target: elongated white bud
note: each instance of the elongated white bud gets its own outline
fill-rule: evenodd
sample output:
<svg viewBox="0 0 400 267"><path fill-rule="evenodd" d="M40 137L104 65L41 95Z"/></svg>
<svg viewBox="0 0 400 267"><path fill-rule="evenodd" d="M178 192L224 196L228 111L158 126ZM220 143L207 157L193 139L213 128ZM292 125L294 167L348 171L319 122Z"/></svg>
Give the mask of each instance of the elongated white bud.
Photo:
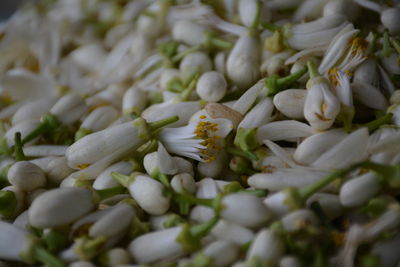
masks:
<svg viewBox="0 0 400 267"><path fill-rule="evenodd" d="M75 168L84 167L96 162L104 157L104 156L109 155L113 152L120 152L123 154L131 149L139 146L143 142L139 134L139 126L134 126L138 121L137 119L133 122L129 122L114 126L106 129L86 136L80 139L69 147L68 148L65 155L68 161L69 166Z"/></svg>
<svg viewBox="0 0 400 267"><path fill-rule="evenodd" d="M213 70L212 69L212 63L210 59L206 53L202 52L194 52L185 56L182 60L179 66L179 68L182 72L190 74L193 73L202 73Z"/></svg>
<svg viewBox="0 0 400 267"><path fill-rule="evenodd" d="M62 124L68 125L72 124L81 118L81 116L87 111L87 107L82 97L75 93L70 93L60 98L54 105L50 110L50 113L56 117Z"/></svg>
<svg viewBox="0 0 400 267"><path fill-rule="evenodd" d="M8 179L11 184L17 188L23 191L32 191L42 186L46 183L46 179L43 170L36 165L27 161L20 161L13 164L13 166L9 169L8 174Z"/></svg>
<svg viewBox="0 0 400 267"><path fill-rule="evenodd" d="M367 173L360 176L354 178L344 183L340 189L340 193L339 194L342 205L346 207L357 207L362 205L372 198L375 194L379 192L381 186L378 179L374 173Z"/></svg>
<svg viewBox="0 0 400 267"><path fill-rule="evenodd" d="M84 46L80 46L79 48L74 50L70 55L73 61L81 67L88 71L95 72L103 65L106 58L107 54L103 47L99 44L97 43L93 43Z"/></svg>
<svg viewBox="0 0 400 267"><path fill-rule="evenodd" d="M203 251L204 255L211 258L213 266L218 267L230 266L237 258L239 254L239 247L235 244L231 242L222 240L218 240L206 246Z"/></svg>
<svg viewBox="0 0 400 267"><path fill-rule="evenodd" d="M171 186L174 190L174 191L178 193L183 191L181 190L185 190L190 193L194 193L196 190L196 184L194 179L193 176L187 173L182 173L175 175L171 180Z"/></svg>
<svg viewBox="0 0 400 267"><path fill-rule="evenodd" d="M276 264L280 258L284 253L285 248L283 242L277 233L271 230L267 229L263 229L258 232L249 249L247 253L246 258L248 260L255 257L262 261L266 261L272 264Z"/></svg>
<svg viewBox="0 0 400 267"><path fill-rule="evenodd" d="M304 107L307 91L302 89L288 89L290 90L285 90L275 95L273 99L273 102L276 108L283 114L289 118L296 119L304 119Z"/></svg>
<svg viewBox="0 0 400 267"><path fill-rule="evenodd" d="M45 192L35 199L29 209L29 221L31 225L42 229L67 225L87 213L94 208L91 191L81 188L59 188Z"/></svg>
<svg viewBox="0 0 400 267"><path fill-rule="evenodd" d="M253 107L246 115L242 120L238 126L238 128L247 128L245 129L257 128L263 125L264 125L272 120L272 114L274 107L272 102L270 98L265 98Z"/></svg>
<svg viewBox="0 0 400 267"><path fill-rule="evenodd" d="M200 44L202 43L204 39L204 35L206 31L206 28L192 21L188 20L180 20L175 23L172 29L172 36L174 40L180 41L186 44L191 46L195 46Z"/></svg>
<svg viewBox="0 0 400 267"><path fill-rule="evenodd" d="M218 72L214 71L210 71L202 74L197 83L196 90L197 93L200 97L202 99L209 102L217 102L222 99L225 94L227 90L227 83L223 75Z"/></svg>
<svg viewBox="0 0 400 267"><path fill-rule="evenodd" d="M261 199L255 196L249 194L243 193L233 193L235 194L230 194L224 197L222 201L223 207L221 214L222 218L226 219L228 221L233 222L246 227L256 227L260 226L271 218L271 213L265 205L263 204Z"/></svg>
<svg viewBox="0 0 400 267"><path fill-rule="evenodd" d="M126 249L120 248L113 248L106 252L107 260L107 264L110 266L115 266L126 265L130 263L131 261L129 253Z"/></svg>
<svg viewBox="0 0 400 267"><path fill-rule="evenodd" d="M329 0L306 0L301 3L294 14L293 19L296 22L307 21L312 20L318 18L322 15L323 8L324 6L328 1Z"/></svg>
<svg viewBox="0 0 400 267"><path fill-rule="evenodd" d="M182 227L178 226L178 227L169 228L164 230L156 231L150 233L144 234L133 240L129 245L129 251L131 255L136 262L140 264L148 263L152 263L163 260L170 260L178 258L184 254L181 244L176 241L177 238L182 231Z"/></svg>
<svg viewBox="0 0 400 267"><path fill-rule="evenodd" d="M154 179L149 177L145 175L137 175L134 180L129 186L129 191L132 196L136 201L140 207L148 213L152 215L160 215L165 213L169 208L170 202L169 198L165 197L163 192L164 186L159 182Z"/></svg>
<svg viewBox="0 0 400 267"><path fill-rule="evenodd" d="M93 188L97 190L105 189L115 187L119 185L112 177L111 174L113 172L117 172L125 175L129 175L133 170L132 163L131 163L127 161L122 161L111 165L102 172L100 174L95 180L93 184Z"/></svg>
<svg viewBox="0 0 400 267"><path fill-rule="evenodd" d="M250 241L254 238L254 233L249 229L234 223L226 221L227 220L220 220L215 226L210 233L214 236L219 240L224 240L232 242L238 245L242 245Z"/></svg>
<svg viewBox="0 0 400 267"><path fill-rule="evenodd" d="M259 40L255 37L249 36L246 34L240 36L228 57L226 67L227 65L227 73L229 78L240 88L248 88L256 82L260 75L260 62L259 62L261 50Z"/></svg>
<svg viewBox="0 0 400 267"><path fill-rule="evenodd" d="M281 220L283 226L285 230L286 231L290 233L300 231L305 228L311 226L315 226L317 225L319 221L317 217L312 211L306 209L302 209L300 210L294 211L284 216Z"/></svg>
<svg viewBox="0 0 400 267"><path fill-rule="evenodd" d="M357 18L359 14L360 8L357 4L352 1L340 0L335 0L333 1L329 1L324 7L323 12L323 16L340 15L338 14L343 15L350 21L355 21Z"/></svg>
<svg viewBox="0 0 400 267"><path fill-rule="evenodd" d="M126 230L129 226L134 215L134 211L132 207L127 204L121 204L115 206L111 208L112 210L93 224L90 228L89 233L90 237L97 237L104 236L109 238L117 235ZM119 222L116 225L115 222Z"/></svg>
<svg viewBox="0 0 400 267"><path fill-rule="evenodd" d="M302 164L307 165L311 164L318 158L326 151L339 142L345 138L346 134L342 129L334 129L329 131L315 134L310 136L303 141L297 148L293 156L294 160Z"/></svg>
<svg viewBox="0 0 400 267"><path fill-rule="evenodd" d="M282 169L273 170L268 173L257 173L249 177L248 184L253 187L259 189L268 189L273 191L277 191L289 187L302 187L314 183L326 175L329 172L295 168L280 168Z"/></svg>
<svg viewBox="0 0 400 267"><path fill-rule="evenodd" d="M245 0L239 0L238 5L238 11L240 19L243 25L247 27L251 27L254 22L254 20L256 17L257 10L258 8L257 4L257 0L249 0L251 1Z"/></svg>
<svg viewBox="0 0 400 267"><path fill-rule="evenodd" d="M368 58L359 65L354 71L353 78L353 82L355 83L362 82L367 83L372 85L376 85L378 84L379 76L379 72L378 72L376 60L369 58Z"/></svg>
<svg viewBox="0 0 400 267"><path fill-rule="evenodd" d="M327 169L336 169L345 167L353 163L361 161L367 157L367 151L368 139L369 137L367 128L362 128L355 131L350 134L340 142L332 147L321 155L311 166Z"/></svg>
<svg viewBox="0 0 400 267"><path fill-rule="evenodd" d="M60 184L62 180L72 173L75 170L71 168L68 165L67 159L64 157L57 157L49 162L45 169L44 169L47 175L47 177L50 183L52 183L56 185Z"/></svg>
<svg viewBox="0 0 400 267"><path fill-rule="evenodd" d="M38 121L39 121L42 116L43 115L49 111L51 107L55 104L56 99L54 98L43 98L45 99L40 99L28 103L19 108L14 114L12 118L12 125L15 125L27 120Z"/></svg>
<svg viewBox="0 0 400 267"><path fill-rule="evenodd" d="M276 216L280 217L288 213L289 211L289 206L286 204L287 200L287 196L284 192L280 191L269 195L264 199L264 203Z"/></svg>
<svg viewBox="0 0 400 267"><path fill-rule="evenodd" d="M376 87L370 84L363 82L354 82L352 85L353 91L356 99L358 100L366 106L375 109L380 110L384 110L388 107L388 102L386 98L380 90Z"/></svg>
<svg viewBox="0 0 400 267"><path fill-rule="evenodd" d="M83 121L80 127L81 128L95 132L102 130L109 126L112 122L118 118L119 114L119 112L114 108L110 106L103 106L105 107L100 107L91 112Z"/></svg>
<svg viewBox="0 0 400 267"><path fill-rule="evenodd" d="M123 97L122 106L122 110L123 114L129 114L133 112L137 114L141 114L141 112L145 109L147 102L147 95L144 91L139 88L134 87L129 89L125 92L125 93Z"/></svg>
<svg viewBox="0 0 400 267"><path fill-rule="evenodd" d="M313 134L314 132L313 128L306 124L298 121L292 120L285 120L283 121L279 121L271 122L259 128L257 132L257 140L260 142L267 139L273 141L282 140L295 141L300 138L307 137Z"/></svg>
<svg viewBox="0 0 400 267"><path fill-rule="evenodd" d="M22 254L28 251L29 248L28 233L17 227L9 223L0 220L0 258L2 259L14 261L22 261Z"/></svg>

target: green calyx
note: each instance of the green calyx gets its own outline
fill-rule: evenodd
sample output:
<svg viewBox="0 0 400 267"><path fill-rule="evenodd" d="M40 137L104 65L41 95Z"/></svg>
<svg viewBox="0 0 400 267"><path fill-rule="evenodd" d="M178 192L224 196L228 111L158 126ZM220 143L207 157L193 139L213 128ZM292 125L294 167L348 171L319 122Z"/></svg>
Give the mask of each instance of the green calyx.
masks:
<svg viewBox="0 0 400 267"><path fill-rule="evenodd" d="M255 173L255 172L252 168L251 163L250 161L243 157L238 156L234 156L231 160L229 164L231 170L240 175L251 175Z"/></svg>
<svg viewBox="0 0 400 267"><path fill-rule="evenodd" d="M0 214L5 218L13 218L15 213L15 209L16 209L18 202L15 193L11 191L0 191Z"/></svg>
<svg viewBox="0 0 400 267"><path fill-rule="evenodd" d="M360 166L371 170L377 174L381 177L383 182L388 184L390 187L395 188L400 188L400 165L389 165L383 164L367 161L368 162L363 162L359 164Z"/></svg>
<svg viewBox="0 0 400 267"><path fill-rule="evenodd" d="M182 217L177 214L170 214L167 219L163 222L163 226L166 228L171 228L179 225L185 222L185 221Z"/></svg>
<svg viewBox="0 0 400 267"><path fill-rule="evenodd" d="M268 267L268 264L267 263L262 261L259 257L255 256L252 257L248 260L246 261L245 266L246 267Z"/></svg>
<svg viewBox="0 0 400 267"><path fill-rule="evenodd" d="M8 145L7 138L5 136L1 136L3 137L0 137L0 155L4 155L11 156L13 152L13 148L12 150Z"/></svg>
<svg viewBox="0 0 400 267"><path fill-rule="evenodd" d="M115 180L124 187L127 188L129 187L131 183L133 183L137 175L141 175L143 173L138 172L134 172L129 176L116 172L112 172L111 175L114 180Z"/></svg>
<svg viewBox="0 0 400 267"><path fill-rule="evenodd" d="M264 48L274 53L278 53L284 50L286 47L284 43L284 37L281 31L279 29L273 31L273 34L264 41Z"/></svg>
<svg viewBox="0 0 400 267"><path fill-rule="evenodd" d="M146 122L146 120L141 117L138 118L133 121L132 124L134 127L138 128L139 134L138 133L139 137L140 138L147 141L148 140L152 139L152 136L158 132L159 130L167 125L175 122L179 120L179 116L172 116L167 118L152 122Z"/></svg>
<svg viewBox="0 0 400 267"><path fill-rule="evenodd" d="M132 220L129 232L129 237L133 239L145 233L146 233L150 232L151 228L149 224L150 223L143 222L136 216L134 216Z"/></svg>
<svg viewBox="0 0 400 267"><path fill-rule="evenodd" d="M243 128L239 128L237 131L234 141L234 144L242 150L247 156L249 158L252 160L257 160L257 158L253 151L253 150L259 146L259 144L256 137L257 132L257 128L247 129Z"/></svg>
<svg viewBox="0 0 400 267"><path fill-rule="evenodd" d="M348 106L342 103L341 102L341 106L340 111L336 118L338 120L342 122L343 122L344 130L348 133L350 133L352 130L352 123L355 113L355 108L351 106Z"/></svg>
<svg viewBox="0 0 400 267"><path fill-rule="evenodd" d="M197 253L193 260L193 262L189 265L192 267L205 267L214 266L213 264L213 260L212 258L208 256L203 253Z"/></svg>
<svg viewBox="0 0 400 267"><path fill-rule="evenodd" d="M314 62L312 61L308 61L307 63L307 67L309 74L310 79L312 79L316 77L321 76Z"/></svg>
<svg viewBox="0 0 400 267"><path fill-rule="evenodd" d="M201 247L200 240L201 242L201 238L211 231L211 230L215 225L218 221L218 217L216 216L214 217L208 221L200 224L190 226L189 224L183 224L182 226L182 230L176 239L177 242L181 244L183 251L187 252L188 253L195 251L199 248Z"/></svg>
<svg viewBox="0 0 400 267"><path fill-rule="evenodd" d="M75 134L75 141L76 141L87 135L91 134L93 132L89 129L83 128L80 128Z"/></svg>
<svg viewBox="0 0 400 267"><path fill-rule="evenodd" d="M265 79L265 86L268 90L267 92L267 96L273 96L282 91L286 89L287 89L299 79L307 72L307 68L303 68L303 69L297 71L285 77L280 78L279 76L275 75L273 75Z"/></svg>
<svg viewBox="0 0 400 267"><path fill-rule="evenodd" d="M44 233L42 237L43 240L47 247L49 251L55 253L60 251L68 246L68 237L67 233L62 232L58 230L52 229L50 229L50 230Z"/></svg>
<svg viewBox="0 0 400 267"><path fill-rule="evenodd" d="M102 236L101 237L97 237L92 239L88 237L82 237L78 238L75 240L74 251L79 257L81 259L86 260L90 260L96 256L99 252L101 247L105 244L106 240L106 238Z"/></svg>
<svg viewBox="0 0 400 267"><path fill-rule="evenodd" d="M49 113L42 117L41 122L35 129L22 139L22 144L25 144L30 141L43 134L48 133L53 131L61 125L61 123L57 118L57 117Z"/></svg>

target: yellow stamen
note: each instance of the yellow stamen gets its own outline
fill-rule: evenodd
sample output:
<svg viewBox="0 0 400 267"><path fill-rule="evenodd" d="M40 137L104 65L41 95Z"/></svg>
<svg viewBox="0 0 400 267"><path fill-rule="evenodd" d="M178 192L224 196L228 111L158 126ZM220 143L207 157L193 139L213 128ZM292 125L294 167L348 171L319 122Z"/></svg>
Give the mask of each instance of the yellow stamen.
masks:
<svg viewBox="0 0 400 267"><path fill-rule="evenodd" d="M85 169L91 165L89 164L80 164L76 166L78 167L77 168L81 170Z"/></svg>

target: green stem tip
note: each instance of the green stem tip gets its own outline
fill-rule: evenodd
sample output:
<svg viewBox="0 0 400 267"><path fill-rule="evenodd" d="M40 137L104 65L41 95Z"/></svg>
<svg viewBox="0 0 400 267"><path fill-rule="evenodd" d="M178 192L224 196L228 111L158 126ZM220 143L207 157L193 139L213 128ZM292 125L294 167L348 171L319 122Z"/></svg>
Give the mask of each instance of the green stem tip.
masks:
<svg viewBox="0 0 400 267"><path fill-rule="evenodd" d="M148 123L149 130L153 132L167 125L175 122L179 120L179 116L173 116L153 122Z"/></svg>
<svg viewBox="0 0 400 267"><path fill-rule="evenodd" d="M35 259L36 259L47 266L52 267L62 267L66 266L62 261L52 254L45 249L41 247L37 247L34 249L34 253Z"/></svg>
<svg viewBox="0 0 400 267"><path fill-rule="evenodd" d="M319 74L321 73L319 73L317 68L314 62L312 61L308 61L307 64L308 71L309 73L310 79L314 78L321 75Z"/></svg>

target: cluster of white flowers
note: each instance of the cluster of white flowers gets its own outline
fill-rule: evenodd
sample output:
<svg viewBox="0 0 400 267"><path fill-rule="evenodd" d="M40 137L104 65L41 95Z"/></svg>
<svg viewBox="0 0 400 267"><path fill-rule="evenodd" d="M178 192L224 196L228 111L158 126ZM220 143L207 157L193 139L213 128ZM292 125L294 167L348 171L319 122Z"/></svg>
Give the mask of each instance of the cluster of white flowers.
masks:
<svg viewBox="0 0 400 267"><path fill-rule="evenodd" d="M12 266L89 267L93 266L250 267L277 266L400 267L400 4L395 0L222 0L209 1L189 0L39 0L26 3L9 19L0 24L0 266Z"/></svg>

